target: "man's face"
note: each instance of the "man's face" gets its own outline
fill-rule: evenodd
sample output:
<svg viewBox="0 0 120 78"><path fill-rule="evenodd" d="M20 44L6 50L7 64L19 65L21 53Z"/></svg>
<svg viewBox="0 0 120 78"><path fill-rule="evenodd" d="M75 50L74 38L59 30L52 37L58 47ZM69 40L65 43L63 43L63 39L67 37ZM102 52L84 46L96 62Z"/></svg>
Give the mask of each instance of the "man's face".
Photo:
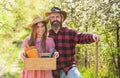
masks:
<svg viewBox="0 0 120 78"><path fill-rule="evenodd" d="M60 14L58 13L52 13L50 14L50 18L51 28L54 30L59 30L62 26L62 19Z"/></svg>

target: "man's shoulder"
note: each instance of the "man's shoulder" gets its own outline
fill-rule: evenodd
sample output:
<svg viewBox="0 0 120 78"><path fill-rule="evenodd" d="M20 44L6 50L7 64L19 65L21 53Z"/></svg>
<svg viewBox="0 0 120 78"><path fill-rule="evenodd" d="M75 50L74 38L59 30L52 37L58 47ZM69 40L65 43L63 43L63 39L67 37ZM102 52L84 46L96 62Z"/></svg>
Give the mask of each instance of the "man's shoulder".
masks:
<svg viewBox="0 0 120 78"><path fill-rule="evenodd" d="M62 30L72 30L72 28L68 27L62 27Z"/></svg>
<svg viewBox="0 0 120 78"><path fill-rule="evenodd" d="M65 31L72 32L76 31L76 30L70 27L63 27L61 28Z"/></svg>

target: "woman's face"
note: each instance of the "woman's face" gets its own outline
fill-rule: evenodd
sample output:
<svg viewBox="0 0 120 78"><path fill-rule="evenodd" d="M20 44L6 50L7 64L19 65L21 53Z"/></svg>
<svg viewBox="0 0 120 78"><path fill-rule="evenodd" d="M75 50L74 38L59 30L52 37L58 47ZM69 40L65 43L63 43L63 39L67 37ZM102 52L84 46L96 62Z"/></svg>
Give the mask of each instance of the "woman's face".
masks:
<svg viewBox="0 0 120 78"><path fill-rule="evenodd" d="M42 22L38 22L40 23L37 23L37 30L36 28L37 35L38 37L42 37L43 33L44 35L45 30L45 26Z"/></svg>

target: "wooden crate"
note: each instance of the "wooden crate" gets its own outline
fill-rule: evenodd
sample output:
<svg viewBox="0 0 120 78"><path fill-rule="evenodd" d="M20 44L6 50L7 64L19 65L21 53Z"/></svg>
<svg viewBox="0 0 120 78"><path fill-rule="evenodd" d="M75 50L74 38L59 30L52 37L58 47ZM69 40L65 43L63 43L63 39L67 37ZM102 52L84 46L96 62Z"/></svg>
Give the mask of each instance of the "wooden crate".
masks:
<svg viewBox="0 0 120 78"><path fill-rule="evenodd" d="M27 70L55 70L56 68L56 58L26 58L24 61L24 69Z"/></svg>

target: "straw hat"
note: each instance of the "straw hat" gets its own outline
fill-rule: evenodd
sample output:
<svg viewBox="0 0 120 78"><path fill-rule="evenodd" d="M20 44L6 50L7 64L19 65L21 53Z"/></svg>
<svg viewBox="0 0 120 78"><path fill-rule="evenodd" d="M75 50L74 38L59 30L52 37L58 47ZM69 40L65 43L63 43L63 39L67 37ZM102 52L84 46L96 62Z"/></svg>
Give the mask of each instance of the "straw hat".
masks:
<svg viewBox="0 0 120 78"><path fill-rule="evenodd" d="M64 19L63 18L63 22L66 18L67 17L67 13L66 12L61 10L61 9L57 7L53 7L51 10L51 12L48 12L44 14L48 17L51 13L55 13L56 12L62 14Z"/></svg>
<svg viewBox="0 0 120 78"><path fill-rule="evenodd" d="M46 20L42 18L42 17L38 15L34 15L34 17L31 24L28 25L31 29L33 25L39 22L43 22L48 23L48 22L47 18Z"/></svg>

